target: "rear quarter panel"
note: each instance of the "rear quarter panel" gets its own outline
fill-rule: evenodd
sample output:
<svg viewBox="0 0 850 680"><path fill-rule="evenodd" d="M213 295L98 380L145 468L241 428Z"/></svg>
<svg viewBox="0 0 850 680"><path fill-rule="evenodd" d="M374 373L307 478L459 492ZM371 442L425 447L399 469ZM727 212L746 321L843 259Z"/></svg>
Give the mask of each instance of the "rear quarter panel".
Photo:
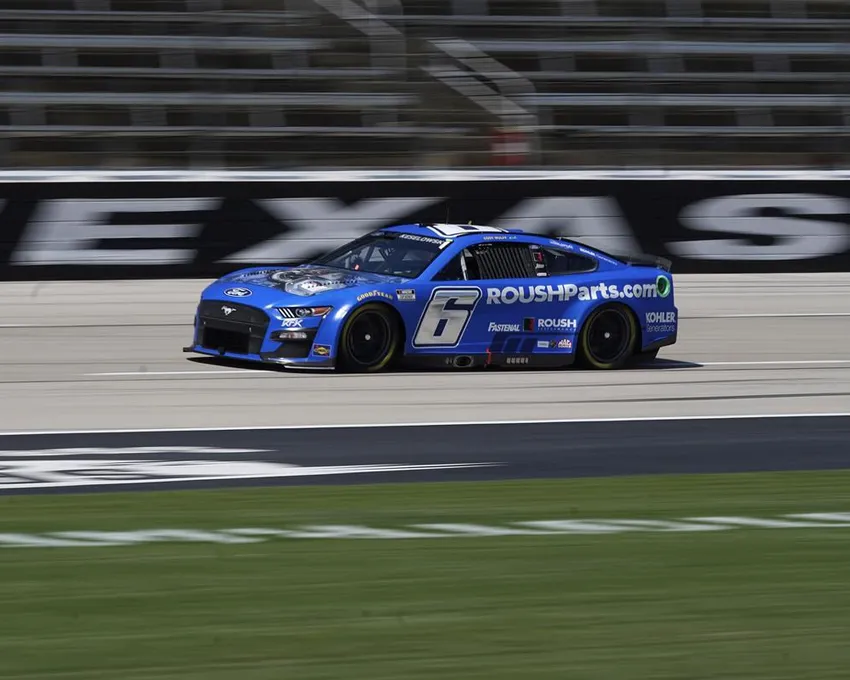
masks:
<svg viewBox="0 0 850 680"><path fill-rule="evenodd" d="M640 348L645 348L677 332L677 316L671 275L650 267L610 266L591 273L536 279L416 284L409 287L415 291L415 301L395 302L406 326L406 354L484 354L489 351L511 354L574 353L583 323L593 310L605 304L621 303L632 309L641 331Z"/></svg>

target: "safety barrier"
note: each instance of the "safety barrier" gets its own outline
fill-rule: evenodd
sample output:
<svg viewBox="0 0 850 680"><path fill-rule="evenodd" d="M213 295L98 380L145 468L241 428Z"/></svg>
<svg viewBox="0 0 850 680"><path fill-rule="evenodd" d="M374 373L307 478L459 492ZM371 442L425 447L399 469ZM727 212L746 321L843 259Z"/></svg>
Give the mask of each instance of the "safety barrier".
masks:
<svg viewBox="0 0 850 680"><path fill-rule="evenodd" d="M94 174L22 173L0 175L0 280L209 277L245 266L302 262L376 228L407 222L471 222L571 237L616 253L650 253L670 258L677 273L850 271L850 172L788 173L745 172L506 172L440 171L357 173L98 173Z"/></svg>

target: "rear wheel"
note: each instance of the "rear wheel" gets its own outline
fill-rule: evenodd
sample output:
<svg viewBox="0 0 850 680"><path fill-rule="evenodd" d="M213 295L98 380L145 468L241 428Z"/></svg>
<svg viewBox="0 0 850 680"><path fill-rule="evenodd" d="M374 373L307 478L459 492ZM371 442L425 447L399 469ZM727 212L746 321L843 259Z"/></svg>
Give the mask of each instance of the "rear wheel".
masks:
<svg viewBox="0 0 850 680"><path fill-rule="evenodd" d="M339 369L348 372L366 373L381 371L389 365L397 352L400 340L400 331L398 321L390 309L380 304L368 304L355 310L346 321L341 333L339 343Z"/></svg>
<svg viewBox="0 0 850 680"><path fill-rule="evenodd" d="M634 352L638 334L637 323L629 310L621 305L611 305L594 310L581 329L577 360L579 364L591 368L608 370L621 368L628 363Z"/></svg>

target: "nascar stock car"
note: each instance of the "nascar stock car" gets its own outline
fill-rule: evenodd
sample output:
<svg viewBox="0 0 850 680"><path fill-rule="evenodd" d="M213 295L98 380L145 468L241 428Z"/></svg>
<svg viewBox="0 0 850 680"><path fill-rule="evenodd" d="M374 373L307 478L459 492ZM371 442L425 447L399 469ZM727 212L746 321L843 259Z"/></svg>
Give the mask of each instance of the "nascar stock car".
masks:
<svg viewBox="0 0 850 680"><path fill-rule="evenodd" d="M617 369L639 358L653 359L661 347L676 343L678 327L670 260L652 256L614 256L572 240L486 226L442 224L411 224L380 229L348 243L305 265L242 269L221 278L203 290L195 318L193 343L183 351L231 359L275 363L290 367L376 372L399 361L449 368L495 366L555 368L575 364L598 369Z"/></svg>

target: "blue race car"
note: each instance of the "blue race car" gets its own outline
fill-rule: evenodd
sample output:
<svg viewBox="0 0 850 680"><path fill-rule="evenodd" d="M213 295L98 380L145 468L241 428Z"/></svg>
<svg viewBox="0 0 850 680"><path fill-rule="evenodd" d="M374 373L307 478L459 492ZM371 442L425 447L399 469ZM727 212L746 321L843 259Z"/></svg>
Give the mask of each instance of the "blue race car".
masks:
<svg viewBox="0 0 850 680"><path fill-rule="evenodd" d="M222 277L204 290L196 313L193 344L183 351L231 359L275 363L290 367L377 372L400 360L433 367L460 368L491 366L532 367L563 367L574 363L596 369L619 369L637 358L654 359L660 348L676 342L678 328L670 260L652 256L615 256L570 240L484 226L437 224L412 224L376 230L309 263L294 267L261 267L241 270Z"/></svg>

